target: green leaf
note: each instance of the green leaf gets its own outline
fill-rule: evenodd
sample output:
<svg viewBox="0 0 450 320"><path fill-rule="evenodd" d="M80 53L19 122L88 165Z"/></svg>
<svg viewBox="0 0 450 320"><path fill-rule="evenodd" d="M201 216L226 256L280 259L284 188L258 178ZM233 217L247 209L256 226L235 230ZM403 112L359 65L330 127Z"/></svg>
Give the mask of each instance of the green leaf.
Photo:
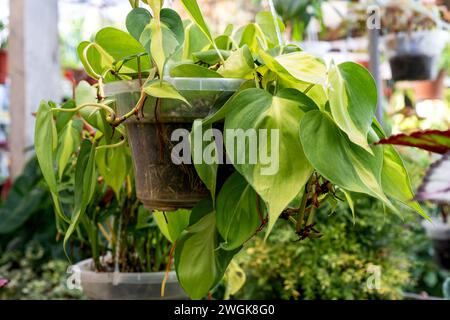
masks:
<svg viewBox="0 0 450 320"><path fill-rule="evenodd" d="M384 159L382 173L382 185L383 189L388 196L406 205L428 220L430 219L418 202L413 200L415 196L411 186L411 184L409 176L402 159L396 150L391 146L384 146Z"/></svg>
<svg viewBox="0 0 450 320"><path fill-rule="evenodd" d="M35 137L35 151L43 176L49 188L55 208L57 216L64 222L69 222L68 218L64 215L58 196L57 185L54 164L54 146L58 140L56 127L53 118L53 114L50 105L45 102L41 102L36 116Z"/></svg>
<svg viewBox="0 0 450 320"><path fill-rule="evenodd" d="M164 68L167 62L180 48L184 39L184 33L181 39L177 39L177 35L167 26L162 22L160 22L155 19L151 21L149 26L151 33L150 53L158 68L160 75L164 75ZM182 26L181 18L180 20L178 16L179 22Z"/></svg>
<svg viewBox="0 0 450 320"><path fill-rule="evenodd" d="M184 7L192 19L208 39L210 43L217 52L222 62L225 61L221 54L221 52L217 46L215 41L208 27L196 0L181 0Z"/></svg>
<svg viewBox="0 0 450 320"><path fill-rule="evenodd" d="M80 114L90 125L104 133L106 137L112 137L112 129L110 125L106 120L105 112L104 111L92 106L88 106L80 110ZM85 81L81 81L76 88L75 93L75 98L76 106L79 107L86 104L93 104L97 103L97 92L95 88Z"/></svg>
<svg viewBox="0 0 450 320"><path fill-rule="evenodd" d="M76 230L85 213L88 206L94 194L97 183L97 177L95 167L95 163L96 147L88 140L84 140L82 143L75 170L75 193L74 198L75 208L68 228L64 237L63 245L66 256L70 259L67 250L67 245L70 238Z"/></svg>
<svg viewBox="0 0 450 320"><path fill-rule="evenodd" d="M158 226L161 231L168 240L173 243L177 240L183 231L189 226L190 214L190 210L177 210L179 211L165 213L157 211L153 212L153 215Z"/></svg>
<svg viewBox="0 0 450 320"><path fill-rule="evenodd" d="M177 41L179 46L180 46L184 43L185 37L185 31L182 19L181 18L177 12L169 8L165 8L161 10L161 21L163 25L169 29Z"/></svg>
<svg viewBox="0 0 450 320"><path fill-rule="evenodd" d="M233 42L232 38L226 35L221 35L214 40L216 47L220 50L226 50L224 51L232 50L233 48ZM214 49L214 46L211 46L210 49Z"/></svg>
<svg viewBox="0 0 450 320"><path fill-rule="evenodd" d="M151 35L150 52L153 60L154 60L160 74L163 75L164 73L164 69L166 61L166 52L164 46L163 39L163 33L162 29L163 27L160 22L161 21L153 20L150 24ZM166 38L171 40L165 42L170 45L167 50L167 54L172 54L175 49L175 38L169 39L170 35L171 34L167 33L168 37Z"/></svg>
<svg viewBox="0 0 450 320"><path fill-rule="evenodd" d="M76 112L59 112L54 115L56 122L56 126L58 134L59 134L64 130L66 126L72 119ZM76 108L76 104L74 100L68 100L68 101L61 105L61 109L74 109Z"/></svg>
<svg viewBox="0 0 450 320"><path fill-rule="evenodd" d="M196 24L190 23L185 29L185 38L184 42L182 60L193 60L193 54L197 52L203 51L205 48L209 47L210 42L209 41L201 30Z"/></svg>
<svg viewBox="0 0 450 320"><path fill-rule="evenodd" d="M245 44L243 47L235 51L233 51L229 58L225 61L224 65L219 68L218 73L227 78L233 78L252 79L254 75L255 66L254 62L253 57L248 47Z"/></svg>
<svg viewBox="0 0 450 320"><path fill-rule="evenodd" d="M113 62L134 55L139 55L145 52L144 47L134 38L128 33L121 30L110 27L108 27L99 31L96 35L95 40L96 48L104 58L107 66L111 66ZM121 71L121 72L132 71L138 72L138 66L137 59L133 59L125 64ZM148 57L141 57L141 70L147 70L152 66Z"/></svg>
<svg viewBox="0 0 450 320"><path fill-rule="evenodd" d="M215 221L215 214L212 212L201 219L198 223L187 229L187 231L179 240L176 248L175 261L178 279L184 289L192 299L202 299L214 285L217 275L217 268L215 258L215 240L216 236Z"/></svg>
<svg viewBox="0 0 450 320"><path fill-rule="evenodd" d="M164 4L164 0L145 0L152 10L153 13L156 18L159 19L160 17L160 12Z"/></svg>
<svg viewBox="0 0 450 320"><path fill-rule="evenodd" d="M233 139L226 132L227 150L228 154L238 172L245 177L248 182L266 203L269 213L269 223L267 235L269 234L281 213L297 195L306 184L313 170L304 154L302 145L298 133L300 121L304 115L299 102L290 99L291 95L282 89L275 97L262 89L250 89L240 92L221 109L228 110L225 120L225 129L242 130L247 133L249 129L261 133L260 129L266 129L267 139L260 136L258 150L270 159L264 165L260 158L252 165L250 159L245 159L248 150L252 148L248 139L238 144L238 150L230 150L229 144ZM229 152L234 151L234 156Z"/></svg>
<svg viewBox="0 0 450 320"><path fill-rule="evenodd" d="M145 49L133 36L126 32L113 28L109 27L101 30L97 33L94 42L82 42L77 49L80 59L87 73L92 77L96 79L100 78L107 69L114 69L114 62L132 56L141 55L145 53ZM139 71L137 59L132 59L124 63L120 71L123 73L135 73ZM149 70L151 66L150 58L145 56L141 58L141 70ZM118 80L109 73L104 81L108 82Z"/></svg>
<svg viewBox="0 0 450 320"><path fill-rule="evenodd" d="M350 209L352 214L353 222L355 225L356 221L356 216L354 202L350 193L350 192L347 191L342 189L343 192Z"/></svg>
<svg viewBox="0 0 450 320"><path fill-rule="evenodd" d="M98 149L96 153L96 162L98 167L99 173L104 179L105 183L112 188L115 193L117 198L120 199L121 191L124 185L125 181L127 177L130 173L131 167L131 160L128 147L124 145L119 147L111 148L106 148Z"/></svg>
<svg viewBox="0 0 450 320"><path fill-rule="evenodd" d="M259 201L256 193L243 177L239 173L235 173L226 181L219 194L217 200L216 208L217 228L224 241L220 246L226 250L234 250L240 247L255 234L262 222L257 211L257 201Z"/></svg>
<svg viewBox="0 0 450 320"><path fill-rule="evenodd" d="M377 102L377 94L376 85L370 73L363 67L355 63L349 62L331 68L329 75L329 80L330 86L328 90L331 113L335 122L342 131L344 131L352 142L360 146L370 153L372 152L368 144L367 138L369 130L376 112Z"/></svg>
<svg viewBox="0 0 450 320"><path fill-rule="evenodd" d="M211 201L202 201L192 210L191 217L191 225L180 237L177 241L175 253L175 266L180 284L192 299L200 299L206 296L211 289L221 281L228 266L232 259L239 249L234 251L225 251L217 247L218 245L218 236L215 224L216 222L215 212Z"/></svg>
<svg viewBox="0 0 450 320"><path fill-rule="evenodd" d="M273 57L269 54L261 50L260 50L259 54L269 69L281 77L289 81L296 82L301 81L303 82L321 85L325 85L327 81L327 70L325 64L320 60L314 56L311 55L304 52L296 52L275 57Z"/></svg>
<svg viewBox="0 0 450 320"><path fill-rule="evenodd" d="M275 20L271 12L267 11L257 13L256 18L256 22L266 36L268 40L272 45L272 47L279 46L279 42L277 33L276 29ZM282 21L282 20L277 17L278 25L281 33L285 32L285 26Z"/></svg>
<svg viewBox="0 0 450 320"><path fill-rule="evenodd" d="M280 55L274 59L288 72L296 79L304 82L322 85L325 85L327 80L327 69L325 64L321 60L314 56L303 52L295 52L290 54Z"/></svg>
<svg viewBox="0 0 450 320"><path fill-rule="evenodd" d="M329 115L318 111L312 111L307 113L301 121L300 130L300 134L306 156L315 169L328 180L346 190L359 193L364 193L379 199L385 203L396 213L396 209L387 198L383 191L381 184L381 175L383 163L383 150L379 146L372 147L371 154L349 140L345 133L340 130Z"/></svg>
<svg viewBox="0 0 450 320"><path fill-rule="evenodd" d="M226 272L225 277L225 281L226 287L224 296L224 300L228 300L234 295L240 291L245 284L246 280L246 275L244 269L240 268L238 264L232 261L229 266Z"/></svg>
<svg viewBox="0 0 450 320"><path fill-rule="evenodd" d="M183 63L172 68L170 72L170 76L173 77L184 77L205 78L224 78L220 74L215 71L195 64L191 64Z"/></svg>
<svg viewBox="0 0 450 320"><path fill-rule="evenodd" d="M232 36L234 28L234 25L232 24L228 24L225 29L223 34L227 36Z"/></svg>
<svg viewBox="0 0 450 320"><path fill-rule="evenodd" d="M161 12L161 20L153 19L144 30L140 38L140 41L155 62L161 75L164 75L164 68L167 62L177 54L180 50L184 41L185 35L182 21L178 14L173 10L169 9L163 9Z"/></svg>
<svg viewBox="0 0 450 320"><path fill-rule="evenodd" d="M267 43L266 38L260 27L256 24L253 23L246 26L242 31L242 33L239 39L239 47L243 47L246 44L253 53L257 53L260 49L264 50L267 49Z"/></svg>
<svg viewBox="0 0 450 320"><path fill-rule="evenodd" d="M207 37L211 44L213 44L214 40L210 31L208 27L196 0L181 0L181 2L189 15L204 34Z"/></svg>
<svg viewBox="0 0 450 320"><path fill-rule="evenodd" d="M194 159L194 165L197 173L203 182L210 192L212 197L213 201L215 201L216 195L216 187L218 168L218 161L211 163L205 163L204 161L203 152L207 147L212 146L214 149L215 155L218 156L218 152L217 147L215 141L204 141L202 133L207 130L212 129L212 125L210 124L203 125L202 121L199 120L194 122L190 137L191 143L192 158ZM201 149L198 146L199 141L201 145ZM199 150L201 154L196 155ZM196 139L197 136L200 139Z"/></svg>
<svg viewBox="0 0 450 320"><path fill-rule="evenodd" d="M145 28L150 22L152 20L152 16L150 12L146 9L142 8L134 8L128 15L126 21L126 26L129 33L138 41L139 41L142 34Z"/></svg>
<svg viewBox="0 0 450 320"><path fill-rule="evenodd" d="M154 80L144 87L145 93L152 97L164 99L172 99L181 101L185 103L190 106L191 106L189 102L179 93L173 85L168 82L159 80Z"/></svg>
<svg viewBox="0 0 450 320"><path fill-rule="evenodd" d="M81 62L87 74L92 78L98 80L103 72L104 69L114 61L110 60L104 62L103 58L97 49L93 46L91 42L85 41L80 43L77 49L77 52Z"/></svg>
<svg viewBox="0 0 450 320"><path fill-rule="evenodd" d="M74 120L70 120L66 126L61 133L58 145L58 151L57 155L58 169L59 179L61 180L63 176L66 167L70 159L75 152L77 150L81 140L81 134L83 125L81 121Z"/></svg>
<svg viewBox="0 0 450 320"><path fill-rule="evenodd" d="M193 55L193 60L195 63L202 62L200 63L205 63L212 66L217 64L222 61L221 60L221 55L224 59L228 59L231 54L231 51L219 50L219 52L216 50L208 50L206 51L198 52L194 52ZM219 54L220 51L220 56Z"/></svg>

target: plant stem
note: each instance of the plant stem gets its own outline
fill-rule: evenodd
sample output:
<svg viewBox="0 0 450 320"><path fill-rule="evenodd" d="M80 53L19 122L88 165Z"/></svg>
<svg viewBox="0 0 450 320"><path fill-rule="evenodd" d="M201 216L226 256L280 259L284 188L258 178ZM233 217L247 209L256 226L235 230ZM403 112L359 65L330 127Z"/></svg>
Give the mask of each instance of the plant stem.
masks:
<svg viewBox="0 0 450 320"><path fill-rule="evenodd" d="M165 289L172 263L173 257L176 247L177 242L175 241L172 246L169 255L169 259L168 263L166 267L166 272L161 288L161 297L164 298L165 294Z"/></svg>
<svg viewBox="0 0 450 320"><path fill-rule="evenodd" d="M305 192L302 198L301 204L299 209L299 213L297 221L296 232L301 232L303 225L305 214L307 202L312 184L314 179L314 175L312 175L307 184L305 188Z"/></svg>
<svg viewBox="0 0 450 320"><path fill-rule="evenodd" d="M115 144L107 145L100 146L96 148L96 150L109 149L117 148L122 146L126 144L126 140L124 138L123 140Z"/></svg>

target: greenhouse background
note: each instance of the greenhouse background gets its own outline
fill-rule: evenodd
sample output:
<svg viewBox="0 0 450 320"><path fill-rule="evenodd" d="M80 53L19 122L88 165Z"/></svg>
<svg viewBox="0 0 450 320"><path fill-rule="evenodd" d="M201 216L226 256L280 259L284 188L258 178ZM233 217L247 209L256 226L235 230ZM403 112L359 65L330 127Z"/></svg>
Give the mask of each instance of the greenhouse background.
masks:
<svg viewBox="0 0 450 320"><path fill-rule="evenodd" d="M41 172L34 150L36 112L42 100L50 100L60 103L73 99L78 83L93 81L85 71L77 50L79 43L92 40L99 29L110 26L125 30L127 13L131 10L130 2L125 0L0 0L0 180L1 188L0 211L0 299L50 300L55 299L90 299L80 288L71 286L71 263L67 260L62 243L64 238L58 229L51 197ZM209 299L364 300L432 300L450 299L450 222L445 220L450 211L448 205L442 202L425 201L420 203L429 217L442 218L445 238L434 239L425 219L404 206L401 219L382 203L364 194L354 194L350 203L338 200L316 211L317 238L299 239L299 235L291 232L289 216L278 221L266 242L262 233L247 242L228 267L222 280L209 294ZM442 135L439 142L449 148L450 100L450 43L449 39L450 5L449 1L394 1L398 16L391 21L380 20L381 29L369 29L370 12L380 4L371 1L309 0L277 0L274 7L265 0L197 0L213 34L220 34L231 25L235 30L253 21L257 12L275 10L286 26L285 41L300 46L306 53L321 57L327 65L354 62L370 71L378 87L379 100L376 115L388 136L438 130ZM388 23L396 33L395 24L404 21L416 32L426 30L431 22L445 35L435 38L427 48L438 71L431 79L412 79L396 74L384 24ZM403 157L414 191L421 187L431 165L442 160L442 156L432 152L409 147L407 143L396 148ZM172 259L171 243L158 232L159 223L150 218L141 226L153 245L151 253L159 257L163 266ZM79 232L70 243L69 250L75 261L83 261L93 255L87 236ZM165 7L174 9L184 20L189 17L179 0L166 0ZM100 227L101 238L113 235L114 220L107 220ZM449 163L439 174L448 182L450 178ZM412 72L420 72L420 61L415 60ZM383 6L390 1L379 1ZM121 210L109 207L103 210Z"/></svg>

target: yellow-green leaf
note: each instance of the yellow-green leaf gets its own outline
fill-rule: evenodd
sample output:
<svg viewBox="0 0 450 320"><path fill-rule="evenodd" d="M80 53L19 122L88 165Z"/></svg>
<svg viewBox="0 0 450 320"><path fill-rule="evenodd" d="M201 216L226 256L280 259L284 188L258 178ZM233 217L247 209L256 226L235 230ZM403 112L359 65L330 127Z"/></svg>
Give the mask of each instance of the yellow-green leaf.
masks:
<svg viewBox="0 0 450 320"><path fill-rule="evenodd" d="M190 104L176 89L173 85L166 81L154 80L144 87L145 93L152 97L164 99L170 99L179 100L185 103L190 106Z"/></svg>

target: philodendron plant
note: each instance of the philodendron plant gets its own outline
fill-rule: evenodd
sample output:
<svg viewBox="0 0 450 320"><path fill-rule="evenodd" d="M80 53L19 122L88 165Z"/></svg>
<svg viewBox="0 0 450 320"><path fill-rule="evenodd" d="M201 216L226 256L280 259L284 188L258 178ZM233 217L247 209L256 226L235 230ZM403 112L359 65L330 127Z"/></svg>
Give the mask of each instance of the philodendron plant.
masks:
<svg viewBox="0 0 450 320"><path fill-rule="evenodd" d="M357 64L326 65L322 60L306 53L296 46L283 44L282 39L283 23L268 12L258 13L255 22L234 31L231 27L218 37L212 35L195 0L181 0L192 21L182 21L177 12L163 7L163 0L130 1L133 7L127 18L127 32L112 28L101 29L93 41L80 43L79 54L87 73L99 82L93 86L82 83L76 91L76 106L72 108L59 108L50 103L42 103L37 114L36 149L40 165L51 191L65 243L78 228L93 195L98 169L106 182L119 194L132 170L127 164L128 151L126 130L122 124L132 117L141 117L146 98L177 100L188 108L190 104L169 80L174 77L213 78L237 78L245 80L241 88L230 98L215 103L208 117L194 122L191 134L192 158L197 158L200 149L212 153L214 161L194 161L197 173L210 192L210 198L200 201L191 212L189 219L181 212L168 213L158 222L162 230L174 244L175 266L179 281L191 298L200 299L220 282L233 257L252 236L264 230L268 236L279 217L290 220L300 239L321 237L313 219L318 206L329 205L332 211L337 202L345 200L352 204L351 193L365 193L382 201L391 211L401 214L395 205L401 203L426 216L414 198L408 175L401 158L392 146L374 145L385 133L374 118L377 101L377 90L373 79L367 70ZM118 114L114 99L105 98L104 84L125 80L139 80L141 87L140 99L127 114ZM215 135L198 140L195 135L213 127L222 129L226 141L228 132L247 132L242 144L233 149L226 145L225 150L234 171L223 183L217 183L223 178L219 173L221 148ZM63 204L68 195L61 196L65 165L76 158L80 166L72 176L75 186L73 208ZM263 133L264 138L256 147L256 161L248 161L245 151L250 145L251 132ZM86 133L82 141L73 141L75 119L82 119ZM266 154L276 161L275 170L267 170ZM144 2L150 9L140 7Z"/></svg>

